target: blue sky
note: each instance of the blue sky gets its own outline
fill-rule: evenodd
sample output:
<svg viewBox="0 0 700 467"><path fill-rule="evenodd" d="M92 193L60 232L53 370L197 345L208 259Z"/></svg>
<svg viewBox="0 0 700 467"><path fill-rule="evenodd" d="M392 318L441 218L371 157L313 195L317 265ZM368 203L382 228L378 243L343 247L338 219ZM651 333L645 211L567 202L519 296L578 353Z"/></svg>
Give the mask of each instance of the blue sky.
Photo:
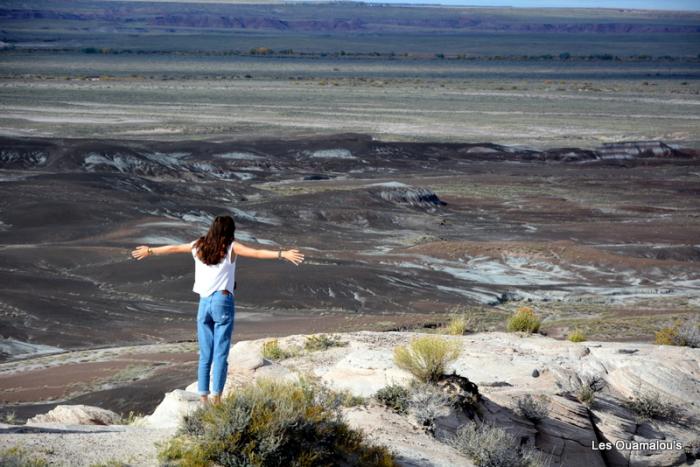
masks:
<svg viewBox="0 0 700 467"><path fill-rule="evenodd" d="M478 6L501 6L524 7L565 7L594 8L613 8L671 10L691 10L700 11L700 0L669 0L665 1L653 0L620 0L616 1L604 0L590 0L578 1L556 0L490 0L486 1L472 0L365 0L374 3L411 3L432 4Z"/></svg>

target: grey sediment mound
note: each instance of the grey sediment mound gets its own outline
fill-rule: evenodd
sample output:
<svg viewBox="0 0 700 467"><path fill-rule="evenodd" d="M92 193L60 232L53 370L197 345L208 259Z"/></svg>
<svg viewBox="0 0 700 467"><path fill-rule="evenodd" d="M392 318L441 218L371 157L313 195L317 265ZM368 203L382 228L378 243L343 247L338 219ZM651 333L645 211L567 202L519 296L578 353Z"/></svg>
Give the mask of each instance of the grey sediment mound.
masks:
<svg viewBox="0 0 700 467"><path fill-rule="evenodd" d="M411 207L432 208L443 206L447 204L438 197L436 193L429 189L421 187L416 187L396 182L375 184L370 186L370 191L386 201L402 205L406 205Z"/></svg>

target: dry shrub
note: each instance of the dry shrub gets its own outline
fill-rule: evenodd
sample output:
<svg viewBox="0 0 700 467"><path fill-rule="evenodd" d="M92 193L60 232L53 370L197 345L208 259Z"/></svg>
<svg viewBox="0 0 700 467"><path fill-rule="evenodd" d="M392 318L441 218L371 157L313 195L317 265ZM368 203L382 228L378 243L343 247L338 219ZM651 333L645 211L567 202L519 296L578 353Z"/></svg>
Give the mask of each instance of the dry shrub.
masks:
<svg viewBox="0 0 700 467"><path fill-rule="evenodd" d="M694 348L700 347L700 319L696 316L688 320L676 322L673 326L666 327L656 332L655 339L655 343L659 345L663 345L686 346Z"/></svg>
<svg viewBox="0 0 700 467"><path fill-rule="evenodd" d="M535 398L528 394L518 399L516 403L518 413L525 418L533 422L537 422L547 417L549 413L549 402L546 397L542 396Z"/></svg>
<svg viewBox="0 0 700 467"><path fill-rule="evenodd" d="M341 340L341 336L333 335L320 334L316 335L307 336L304 345L304 349L308 351L321 351L333 347L343 347L348 345L348 343Z"/></svg>
<svg viewBox="0 0 700 467"><path fill-rule="evenodd" d="M400 346L394 349L394 362L401 368L409 372L420 381L425 382L437 382L439 378L443 375L446 367L460 355L460 348L459 343L436 336L426 336L415 339L407 346Z"/></svg>
<svg viewBox="0 0 700 467"><path fill-rule="evenodd" d="M472 422L461 427L450 441L452 446L472 459L473 463L479 467L544 467L549 465L549 460L539 451L527 446L521 446L518 439L503 429L490 424L479 424Z"/></svg>
<svg viewBox="0 0 700 467"><path fill-rule="evenodd" d="M678 408L673 404L665 399L657 392L653 391L639 393L626 402L626 407L635 413L637 422L639 423L650 420L671 420L677 416L678 412Z"/></svg>
<svg viewBox="0 0 700 467"><path fill-rule="evenodd" d="M277 339L271 339L263 343L262 349L262 353L263 357L269 360L282 360L294 356L294 353L290 351L281 348Z"/></svg>
<svg viewBox="0 0 700 467"><path fill-rule="evenodd" d="M581 330L577 329L573 330L568 336L568 340L575 343L583 342L587 340L586 335Z"/></svg>
<svg viewBox="0 0 700 467"><path fill-rule="evenodd" d="M430 433L434 433L434 422L436 418L446 411L445 409L452 405L450 397L434 384L424 383L417 383L412 385L409 400L409 411L420 425L426 428Z"/></svg>
<svg viewBox="0 0 700 467"><path fill-rule="evenodd" d="M242 466L305 466L328 465L361 466L396 466L392 455L386 448L369 444L361 432L350 429L343 420L338 401L328 397L329 393L304 382L283 382L260 380L238 390L219 404L205 406L187 417L177 436L168 442L160 453L161 460L171 465L192 466L220 465L225 467Z"/></svg>
<svg viewBox="0 0 700 467"><path fill-rule="evenodd" d="M507 331L512 332L521 332L534 333L538 331L540 327L541 321L535 314L532 308L523 306L519 308L513 316L507 321Z"/></svg>
<svg viewBox="0 0 700 467"><path fill-rule="evenodd" d="M379 403L397 413L401 414L405 414L408 412L410 391L409 390L399 385L393 384L384 387L377 392L374 397Z"/></svg>
<svg viewBox="0 0 700 467"><path fill-rule="evenodd" d="M471 319L465 314L453 316L448 323L444 328L447 334L454 335L463 335L467 333L471 327Z"/></svg>
<svg viewBox="0 0 700 467"><path fill-rule="evenodd" d="M601 377L585 377L580 379L580 381L575 389L575 395L578 400L589 408L593 406L595 400L596 394L604 388L606 383Z"/></svg>

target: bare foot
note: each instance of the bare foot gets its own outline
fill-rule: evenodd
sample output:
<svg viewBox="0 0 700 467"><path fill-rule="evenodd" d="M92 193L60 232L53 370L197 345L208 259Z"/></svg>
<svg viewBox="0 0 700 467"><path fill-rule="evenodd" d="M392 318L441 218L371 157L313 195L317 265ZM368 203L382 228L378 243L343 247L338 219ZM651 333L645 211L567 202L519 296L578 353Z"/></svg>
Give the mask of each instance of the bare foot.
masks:
<svg viewBox="0 0 700 467"><path fill-rule="evenodd" d="M200 402L203 404L207 404L208 402L208 396L206 395L201 395L200 398Z"/></svg>
<svg viewBox="0 0 700 467"><path fill-rule="evenodd" d="M221 401L221 396L219 395L212 395L212 403L215 404L219 404Z"/></svg>

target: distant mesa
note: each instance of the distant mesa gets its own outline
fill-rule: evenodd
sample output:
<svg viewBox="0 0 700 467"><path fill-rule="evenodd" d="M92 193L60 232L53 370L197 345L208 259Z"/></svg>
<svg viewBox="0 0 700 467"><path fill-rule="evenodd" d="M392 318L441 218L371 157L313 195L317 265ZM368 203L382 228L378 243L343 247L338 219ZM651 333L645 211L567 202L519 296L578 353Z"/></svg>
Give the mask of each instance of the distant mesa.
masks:
<svg viewBox="0 0 700 467"><path fill-rule="evenodd" d="M406 205L411 207L430 208L445 206L447 203L441 200L436 193L429 189L420 187L415 187L397 182L389 182L370 185L370 191L376 194L386 201L402 205Z"/></svg>

